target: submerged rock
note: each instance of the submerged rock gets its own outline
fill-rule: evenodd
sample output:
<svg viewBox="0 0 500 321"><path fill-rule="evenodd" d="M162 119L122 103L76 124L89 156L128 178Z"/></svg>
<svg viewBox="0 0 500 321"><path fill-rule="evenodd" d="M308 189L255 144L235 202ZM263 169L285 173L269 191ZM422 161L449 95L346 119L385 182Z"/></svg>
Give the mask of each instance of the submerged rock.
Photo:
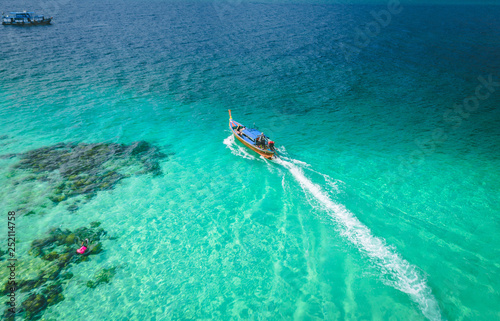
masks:
<svg viewBox="0 0 500 321"><path fill-rule="evenodd" d="M95 254L97 254L103 251L102 247L102 243L98 242L100 243L97 243L89 245L88 250L88 255Z"/></svg>
<svg viewBox="0 0 500 321"><path fill-rule="evenodd" d="M99 242L104 235L106 235L106 231L93 222L90 228L84 227L79 228L73 231L66 229L54 228L49 230L49 234L46 238L34 240L31 244L31 247L29 253L34 256L40 256L45 260L52 261L58 258L60 262L67 262L76 250L82 240L89 239L89 251L85 254L96 254L102 251L102 244ZM54 248L63 246L62 250L58 253L53 251Z"/></svg>
<svg viewBox="0 0 500 321"><path fill-rule="evenodd" d="M59 302L63 300L64 300L64 296L62 294L63 289L60 283L58 283L50 285L43 290L42 291L43 294L46 295L47 302L48 306L57 304Z"/></svg>
<svg viewBox="0 0 500 321"><path fill-rule="evenodd" d="M58 258L59 256L59 254L55 252L51 252L47 254L45 254L42 258L43 260L52 261Z"/></svg>
<svg viewBox="0 0 500 321"><path fill-rule="evenodd" d="M116 267L111 267L113 268L103 269L97 272L94 276L94 280L89 280L87 283L87 287L92 288L94 288L103 283L109 283L116 273Z"/></svg>
<svg viewBox="0 0 500 321"><path fill-rule="evenodd" d="M47 301L46 297L40 294L31 294L22 304L22 305L26 312L26 320L35 320L41 317L40 312L46 308L47 306Z"/></svg>
<svg viewBox="0 0 500 321"><path fill-rule="evenodd" d="M59 275L64 266L60 266L59 264L52 264L42 271L40 277L44 280L55 280Z"/></svg>
<svg viewBox="0 0 500 321"><path fill-rule="evenodd" d="M22 280L19 282L18 283L18 289L21 293L28 292L35 288L38 288L43 282L39 277L38 279L32 280Z"/></svg>
<svg viewBox="0 0 500 321"><path fill-rule="evenodd" d="M22 293L31 292L17 310L15 316L22 316L27 320L35 320L40 318L47 307L56 304L64 299L62 284L73 277L73 273L68 271L71 265L86 261L92 256L103 251L101 240L106 234L105 230L99 227L100 222L92 222L89 227L83 227L73 230L56 228L50 229L48 234L45 238L34 240L31 244L30 254L41 258L46 264L37 270L38 274L26 280L20 279L17 282L17 287L18 293ZM101 270L95 274L95 280L92 284L94 287L101 283L108 283L115 274L115 268ZM86 238L90 240L88 251L83 255L77 254L75 249L79 248L81 240ZM9 294L11 286L6 282L1 290L4 295ZM15 315L6 310L3 317L7 319L12 319Z"/></svg>
<svg viewBox="0 0 500 321"><path fill-rule="evenodd" d="M97 221L93 221L95 222L91 222L90 225L91 228L95 228L100 226L101 224L101 222Z"/></svg>
<svg viewBox="0 0 500 321"><path fill-rule="evenodd" d="M0 159L8 159L13 158L17 156L17 154L3 154L5 155L0 155Z"/></svg>
<svg viewBox="0 0 500 321"><path fill-rule="evenodd" d="M78 205L74 204L73 204L71 205L70 205L67 207L68 211L73 212L74 212L79 209Z"/></svg>
<svg viewBox="0 0 500 321"><path fill-rule="evenodd" d="M72 252L66 253L65 253L59 256L58 264L63 267L67 266L70 262L72 258L72 257L76 254L71 251Z"/></svg>
<svg viewBox="0 0 500 321"><path fill-rule="evenodd" d="M127 167L140 165L143 169L136 172L136 174L151 174L155 176L162 175L160 161L168 156L146 141L138 141L129 145L110 143L97 143L93 144L81 143L62 143L29 151L25 153L7 156L12 157L16 156L20 158L19 162L14 167L23 170L27 170L33 172L22 182L35 180L49 182L53 185L48 197L54 204L58 204L74 197L82 195L89 199L95 196L97 192L113 189L117 183L128 176L120 172ZM68 206L69 211L74 211L78 209L76 203ZM59 174L60 179L55 179L56 175L49 174L54 171Z"/></svg>
<svg viewBox="0 0 500 321"><path fill-rule="evenodd" d="M70 234L66 237L64 242L69 245L73 244L75 243L75 239L76 235L73 233Z"/></svg>

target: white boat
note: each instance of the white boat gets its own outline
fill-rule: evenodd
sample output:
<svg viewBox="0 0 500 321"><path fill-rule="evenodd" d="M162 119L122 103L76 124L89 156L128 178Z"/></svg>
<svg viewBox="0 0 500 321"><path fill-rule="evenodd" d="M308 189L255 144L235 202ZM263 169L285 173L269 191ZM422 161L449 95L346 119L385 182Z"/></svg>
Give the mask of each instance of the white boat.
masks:
<svg viewBox="0 0 500 321"><path fill-rule="evenodd" d="M36 25L47 25L51 23L52 17L46 18L42 15L37 15L33 12L28 12L25 11L21 12L11 12L7 15L2 15L2 25L17 25L21 26Z"/></svg>

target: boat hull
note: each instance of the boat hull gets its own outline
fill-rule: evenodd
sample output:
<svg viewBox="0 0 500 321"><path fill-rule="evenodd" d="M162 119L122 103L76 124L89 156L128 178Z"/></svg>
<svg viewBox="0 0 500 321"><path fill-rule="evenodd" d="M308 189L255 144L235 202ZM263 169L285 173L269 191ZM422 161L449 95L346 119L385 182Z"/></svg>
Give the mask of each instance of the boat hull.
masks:
<svg viewBox="0 0 500 321"><path fill-rule="evenodd" d="M237 139L246 146L255 152L264 157L267 159L272 159L275 155L276 154L272 151L267 149L263 149L251 144L243 139L233 128L234 125L243 125L231 119L230 118L229 124L229 128L233 134L236 139Z"/></svg>
<svg viewBox="0 0 500 321"><path fill-rule="evenodd" d="M46 20L38 21L22 22L18 22L14 21L10 22L2 21L2 25L24 26L46 25L50 25L51 23L51 19L44 19Z"/></svg>

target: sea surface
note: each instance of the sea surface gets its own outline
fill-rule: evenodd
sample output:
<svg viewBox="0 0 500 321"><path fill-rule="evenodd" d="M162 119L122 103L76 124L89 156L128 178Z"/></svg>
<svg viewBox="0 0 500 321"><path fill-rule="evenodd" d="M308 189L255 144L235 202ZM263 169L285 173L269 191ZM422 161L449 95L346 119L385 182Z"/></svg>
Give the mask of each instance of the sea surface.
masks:
<svg viewBox="0 0 500 321"><path fill-rule="evenodd" d="M7 211L16 211L16 281L44 280L16 292L17 319L68 320L494 320L500 319L500 7L493 2L461 4L403 1L393 8L385 2L365 3L206 1L70 0L1 2L1 11L32 10L55 18L51 26L26 27L0 26L0 193L2 269L7 271ZM81 260L76 256L53 279L39 274L55 261L32 252L35 242L59 231L75 231L92 223L107 233L99 239L102 250ZM264 160L233 139L228 128L228 108L236 121L261 130L275 141L281 156L274 160ZM127 149L126 160L117 152L98 164L76 150L94 147ZM45 252L73 253L80 245L77 238L74 242L48 244ZM103 181L91 191L67 187L93 175ZM43 303L51 286L58 286L59 300ZM73 166L84 168L79 174L63 176ZM110 181L103 178L105 172L120 178ZM54 155L63 145L67 154ZM141 141L147 152L134 148ZM2 289L9 273L2 272ZM39 307L31 306L38 294Z"/></svg>

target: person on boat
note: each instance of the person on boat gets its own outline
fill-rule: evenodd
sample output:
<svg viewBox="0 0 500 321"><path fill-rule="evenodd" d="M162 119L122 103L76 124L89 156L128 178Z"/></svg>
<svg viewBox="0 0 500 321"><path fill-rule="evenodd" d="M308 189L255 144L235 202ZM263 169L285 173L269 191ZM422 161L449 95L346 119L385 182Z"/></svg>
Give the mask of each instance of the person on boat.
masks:
<svg viewBox="0 0 500 321"><path fill-rule="evenodd" d="M262 133L257 137L256 141L256 145L258 146L262 146L264 149L266 145L266 139L264 133Z"/></svg>
<svg viewBox="0 0 500 321"><path fill-rule="evenodd" d="M85 241L82 241L81 246L76 252L79 254L84 254L88 247L88 241L89 243L88 239L85 239Z"/></svg>
<svg viewBox="0 0 500 321"><path fill-rule="evenodd" d="M271 151L275 151L274 141L271 141L270 139L269 144L269 148Z"/></svg>
<svg viewBox="0 0 500 321"><path fill-rule="evenodd" d="M236 129L237 134L241 136L242 134L242 130L246 129L245 128L244 126L240 125L238 125Z"/></svg>

